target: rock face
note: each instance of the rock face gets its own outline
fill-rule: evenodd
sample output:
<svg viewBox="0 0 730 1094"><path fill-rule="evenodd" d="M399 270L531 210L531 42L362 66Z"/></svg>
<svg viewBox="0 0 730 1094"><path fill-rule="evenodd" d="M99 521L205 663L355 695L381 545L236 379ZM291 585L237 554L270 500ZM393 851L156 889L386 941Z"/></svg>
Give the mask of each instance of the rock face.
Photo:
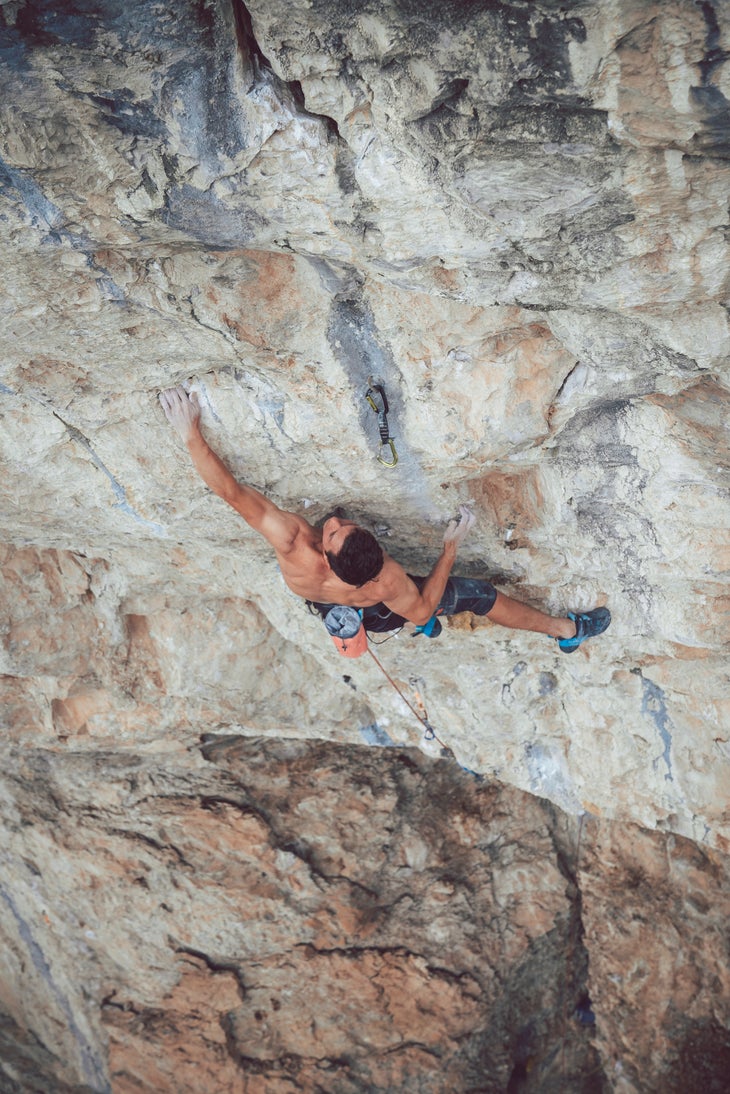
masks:
<svg viewBox="0 0 730 1094"><path fill-rule="evenodd" d="M713 1091L727 1067L727 964L718 917L727 889L730 700L727 687L730 450L728 446L727 228L730 22L723 4L634 0L523 3L294 0L59 4L5 0L0 5L0 222L5 270L0 331L0 753L9 781L0 930L10 949L0 982L0 1058L9 1089L172 1090L554 1090L575 1089ZM400 904L398 872L379 874L376 827L357 846L337 815L364 815L349 769L361 763L394 825L417 824L394 789L400 756L419 786L441 787L445 769L403 748L438 749L371 659L345 663L280 577L266 545L201 485L157 404L157 391L179 381L200 394L206 435L237 476L315 522L341 504L415 574L434 565L444 521L469 502L479 518L456 567L554 613L608 603L615 619L607 635L565 658L550 640L459 616L436 641L400 634L375 652L408 701L428 717L462 766L489 779L477 789L452 765L453 794L469 798L475 836L455 876L428 890L428 851L399 851L412 877ZM501 885L471 853L516 809L515 856L530 863L517 907L481 890ZM262 807L266 769L292 781L332 763L326 819L311 832L281 794ZM372 375L384 380L399 463L390 470L378 462L378 423L364 396ZM263 910L267 901L304 907L289 956ZM449 839L461 813L440 797L436 842ZM577 1032L573 1011L591 998L597 1023ZM175 901L204 902L209 935ZM396 907L397 930L385 929L372 908ZM333 846L302 860L296 840ZM434 908L470 905L457 925ZM84 824L103 850L85 859ZM260 774L255 794L243 776L249 760ZM193 841L148 834L167 824ZM397 745L364 758L355 744ZM255 846L268 881L253 884ZM533 976L546 1006L526 1002ZM549 798L558 812L509 788ZM136 767L150 797L135 798Z"/></svg>
<svg viewBox="0 0 730 1094"><path fill-rule="evenodd" d="M42 1078L54 1065L60 1089L167 1092L392 1091L721 1091L727 1078L729 860L688 840L589 818L571 819L537 797L497 784L480 783L451 763L411 751L218 736L205 743L200 760L105 751L54 754L17 748L3 780L5 858L12 881L0 891L0 921L6 941L3 1004L44 1046L17 1044L4 1069L12 1077L23 1059L27 1082L7 1089L48 1089Z"/></svg>

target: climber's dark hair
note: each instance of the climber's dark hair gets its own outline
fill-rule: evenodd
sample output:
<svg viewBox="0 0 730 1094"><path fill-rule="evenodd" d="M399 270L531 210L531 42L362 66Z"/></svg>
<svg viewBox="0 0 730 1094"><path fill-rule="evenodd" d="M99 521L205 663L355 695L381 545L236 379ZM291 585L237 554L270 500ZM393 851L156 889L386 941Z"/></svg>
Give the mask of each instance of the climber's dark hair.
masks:
<svg viewBox="0 0 730 1094"><path fill-rule="evenodd" d="M360 587L376 577L383 567L384 557L382 549L372 534L363 528L355 527L346 537L337 556L329 551L325 552L332 570L343 582L356 587Z"/></svg>

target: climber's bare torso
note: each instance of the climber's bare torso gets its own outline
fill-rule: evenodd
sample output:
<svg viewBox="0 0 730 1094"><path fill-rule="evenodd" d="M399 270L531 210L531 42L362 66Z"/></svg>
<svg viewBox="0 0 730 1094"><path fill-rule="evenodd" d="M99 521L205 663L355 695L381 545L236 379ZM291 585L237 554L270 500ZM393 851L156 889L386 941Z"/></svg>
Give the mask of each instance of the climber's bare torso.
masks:
<svg viewBox="0 0 730 1094"><path fill-rule="evenodd" d="M407 606L403 596L412 599L412 591L419 592L402 567L385 553L382 569L376 578L359 587L347 584L334 574L326 557L326 550L337 554L348 533L356 526L355 522L335 517L329 518L320 529L312 527L306 520L294 513L278 510L279 518L273 516L261 530L273 547L285 582L294 593L309 600L325 603L366 607L385 602L393 611L399 611L398 604Z"/></svg>

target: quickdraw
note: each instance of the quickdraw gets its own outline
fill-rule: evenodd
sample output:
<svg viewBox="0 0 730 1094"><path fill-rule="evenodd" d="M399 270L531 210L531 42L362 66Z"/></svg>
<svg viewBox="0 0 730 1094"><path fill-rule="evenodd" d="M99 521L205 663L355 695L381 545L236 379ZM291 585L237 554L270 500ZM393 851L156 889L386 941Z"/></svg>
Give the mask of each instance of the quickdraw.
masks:
<svg viewBox="0 0 730 1094"><path fill-rule="evenodd" d="M424 706L423 715L419 712L404 694L401 689L387 671L368 645L367 652L391 685L406 705L420 722L424 728L424 740L436 740L442 748L447 748L436 734L434 728L428 719ZM421 707L423 703L421 699Z"/></svg>
<svg viewBox="0 0 730 1094"><path fill-rule="evenodd" d="M389 406L382 381L370 376L368 380L369 386L366 393L366 398L370 406L377 415L381 444L377 460L387 467L395 467L398 462L398 457L394 442L390 435L387 417ZM383 452L388 447L390 451L390 459L384 458Z"/></svg>

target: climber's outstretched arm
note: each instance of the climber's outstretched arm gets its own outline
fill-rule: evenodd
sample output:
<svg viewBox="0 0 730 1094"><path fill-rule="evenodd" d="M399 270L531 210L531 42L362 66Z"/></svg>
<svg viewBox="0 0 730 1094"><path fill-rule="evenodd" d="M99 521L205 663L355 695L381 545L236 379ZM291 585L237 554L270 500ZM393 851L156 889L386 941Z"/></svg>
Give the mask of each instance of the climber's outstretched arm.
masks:
<svg viewBox="0 0 730 1094"><path fill-rule="evenodd" d="M185 389L180 386L163 391L159 397L166 417L185 443L197 471L210 489L235 509L249 525L266 538L278 553L285 554L292 549L301 525L301 518L278 507L254 488L238 483L226 466L207 444L200 430L200 409L196 394L189 396Z"/></svg>
<svg viewBox="0 0 730 1094"><path fill-rule="evenodd" d="M462 505L459 519L451 521L444 535L442 553L420 590L408 576L400 565L389 559L381 579L384 583L383 600L388 608L419 626L425 625L434 613L440 602L457 555L458 549L475 522L474 514L466 507Z"/></svg>

